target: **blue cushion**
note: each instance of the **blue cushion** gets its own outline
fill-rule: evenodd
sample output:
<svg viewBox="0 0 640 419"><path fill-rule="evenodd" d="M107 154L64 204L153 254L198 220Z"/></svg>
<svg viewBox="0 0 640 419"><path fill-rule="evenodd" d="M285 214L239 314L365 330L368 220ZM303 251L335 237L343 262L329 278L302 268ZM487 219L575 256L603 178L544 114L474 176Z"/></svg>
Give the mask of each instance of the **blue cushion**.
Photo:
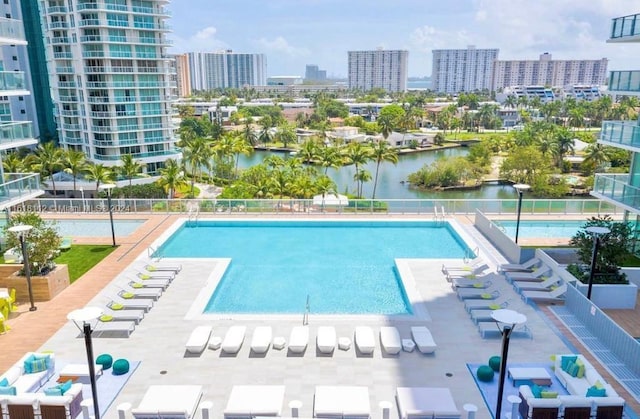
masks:
<svg viewBox="0 0 640 419"><path fill-rule="evenodd" d="M44 390L45 395L50 396L62 396L63 394L61 388L58 386L54 387L48 388Z"/></svg>
<svg viewBox="0 0 640 419"><path fill-rule="evenodd" d="M7 378L2 378L4 379L0 380L0 387L4 387L9 386L9 383Z"/></svg>
<svg viewBox="0 0 640 419"><path fill-rule="evenodd" d="M567 373L573 377L577 377L578 373L580 369L579 365L578 365L574 363L570 363L567 369Z"/></svg>
<svg viewBox="0 0 640 419"><path fill-rule="evenodd" d="M562 356L561 359L561 369L566 372L567 372L567 368L569 363L575 363L578 357L576 356Z"/></svg>
<svg viewBox="0 0 640 419"><path fill-rule="evenodd" d="M27 374L31 373L35 373L45 371L47 370L47 363L46 359L34 359L36 360L29 361L25 363L25 371Z"/></svg>
<svg viewBox="0 0 640 419"><path fill-rule="evenodd" d="M17 394L16 389L14 386L0 386L0 395L15 395Z"/></svg>
<svg viewBox="0 0 640 419"><path fill-rule="evenodd" d="M47 369L49 369L51 366L51 358L50 354L35 354L33 355L34 359L39 360L44 359L46 362Z"/></svg>
<svg viewBox="0 0 640 419"><path fill-rule="evenodd" d="M59 386L63 395L70 389L73 383L73 381L72 380L68 380Z"/></svg>
<svg viewBox="0 0 640 419"><path fill-rule="evenodd" d="M603 389L599 389L593 386L588 388L586 395L588 397L606 397L606 389L602 388Z"/></svg>
<svg viewBox="0 0 640 419"><path fill-rule="evenodd" d="M35 360L35 356L32 354L26 358L23 363L25 375L33 372L31 368L31 362Z"/></svg>
<svg viewBox="0 0 640 419"><path fill-rule="evenodd" d="M535 384L531 386L530 386L532 394L533 394L535 398L541 398L542 396L542 392L543 388Z"/></svg>

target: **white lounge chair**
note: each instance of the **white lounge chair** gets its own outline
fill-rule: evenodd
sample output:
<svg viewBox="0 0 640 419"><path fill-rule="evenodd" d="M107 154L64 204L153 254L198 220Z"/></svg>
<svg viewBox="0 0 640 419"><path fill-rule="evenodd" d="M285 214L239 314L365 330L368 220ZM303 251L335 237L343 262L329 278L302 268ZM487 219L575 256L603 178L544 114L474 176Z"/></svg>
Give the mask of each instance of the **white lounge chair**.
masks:
<svg viewBox="0 0 640 419"><path fill-rule="evenodd" d="M467 312L471 313L471 311L476 310L489 309L494 310L502 308L506 308L509 304L508 300L504 299L494 300L470 299L468 300L464 300L464 305Z"/></svg>
<svg viewBox="0 0 640 419"><path fill-rule="evenodd" d="M496 310L486 309L480 309L478 310L473 310L470 312L470 316L472 320L476 325L481 321L493 321L492 313Z"/></svg>
<svg viewBox="0 0 640 419"><path fill-rule="evenodd" d="M103 321L135 321L136 325L140 323L144 317L145 311L143 310L129 309L131 310L117 310L105 309L100 319ZM111 320L105 320L109 318Z"/></svg>
<svg viewBox="0 0 640 419"><path fill-rule="evenodd" d="M107 304L107 307L111 309L116 311L121 310L143 310L146 312L150 311L154 304L154 301L150 299L124 299L117 297Z"/></svg>
<svg viewBox="0 0 640 419"><path fill-rule="evenodd" d="M144 269L149 272L166 271L170 272L174 272L176 274L181 271L182 267L182 265L178 264L174 265L154 264L149 263L144 265Z"/></svg>
<svg viewBox="0 0 640 419"><path fill-rule="evenodd" d="M334 326L320 326L318 329L317 338L316 342L319 352L324 354L328 354L332 353L335 347L336 343L336 332Z"/></svg>
<svg viewBox="0 0 640 419"><path fill-rule="evenodd" d="M132 416L136 419L193 419L196 413L197 407L202 397L202 386L198 385L150 385L137 408L130 409Z"/></svg>
<svg viewBox="0 0 640 419"><path fill-rule="evenodd" d="M525 262L520 264L512 263L500 264L498 267L498 272L531 272L537 270L537 266L543 262L538 258L532 258Z"/></svg>
<svg viewBox="0 0 640 419"><path fill-rule="evenodd" d="M541 282L521 281L513 281L513 286L516 292L521 292L526 290L531 291L552 291L553 287L558 285L562 280L557 274L553 274L552 276Z"/></svg>
<svg viewBox="0 0 640 419"><path fill-rule="evenodd" d="M196 327L192 332L185 346L187 352L197 354L201 353L206 347L212 332L212 326L202 325Z"/></svg>
<svg viewBox="0 0 640 419"><path fill-rule="evenodd" d="M143 280L154 279L164 279L173 280L175 277L175 273L171 272L143 272L135 270L135 276Z"/></svg>
<svg viewBox="0 0 640 419"><path fill-rule="evenodd" d="M456 419L462 417L453 399L451 392L449 388L423 387L398 387L396 390L396 400L398 405L399 419L437 418L438 419Z"/></svg>
<svg viewBox="0 0 640 419"><path fill-rule="evenodd" d="M423 353L428 354L435 352L437 346L428 328L423 326L415 326L411 327L411 331L412 337L417 346L419 351Z"/></svg>
<svg viewBox="0 0 640 419"><path fill-rule="evenodd" d="M501 336L502 334L501 329L499 329L494 320L489 321L479 321L477 324L478 330L484 340L488 335L494 335ZM532 338L532 334L531 330L528 326L524 324L520 324L515 327L512 331L510 336L514 337L521 336Z"/></svg>
<svg viewBox="0 0 640 419"><path fill-rule="evenodd" d="M458 288L468 288L485 289L490 287L494 283L490 280L482 280L478 278L473 279L465 278L452 278L451 285L453 289Z"/></svg>
<svg viewBox="0 0 640 419"><path fill-rule="evenodd" d="M390 326L384 326L380 328L380 338L381 346L385 352L389 354L394 355L399 353L402 347L402 341L399 333L396 327Z"/></svg>
<svg viewBox="0 0 640 419"><path fill-rule="evenodd" d="M272 328L269 326L259 326L255 328L252 338L251 345L251 349L254 353L258 354L262 354L267 352L271 344L272 340Z"/></svg>
<svg viewBox="0 0 640 419"><path fill-rule="evenodd" d="M470 261L461 265L447 265L443 264L441 270L446 276L449 271L459 271L464 270L468 271L472 269L485 263L484 259L480 257L476 257Z"/></svg>
<svg viewBox="0 0 640 419"><path fill-rule="evenodd" d="M308 344L309 336L309 326L293 326L289 339L289 344L288 349L293 353L303 353L306 349Z"/></svg>
<svg viewBox="0 0 640 419"><path fill-rule="evenodd" d="M551 291L524 291L520 294L525 302L529 302L531 300L538 302L551 302L560 301L564 300L564 295L567 290L567 284L563 284Z"/></svg>
<svg viewBox="0 0 640 419"><path fill-rule="evenodd" d="M371 327L365 326L359 326L355 328L354 339L356 345L358 349L361 353L366 355L373 354L375 347L375 339L373 331Z"/></svg>
<svg viewBox="0 0 640 419"><path fill-rule="evenodd" d="M339 418L346 419L369 419L371 415L370 402L368 387L360 386L316 386L314 395L313 412L313 417L318 418L335 419Z"/></svg>
<svg viewBox="0 0 640 419"><path fill-rule="evenodd" d="M532 272L506 272L505 276L508 282L519 281L534 281L541 282L543 281L553 274L552 270L546 266L544 267Z"/></svg>
<svg viewBox="0 0 640 419"><path fill-rule="evenodd" d="M481 274L488 270L489 266L485 263L475 267L471 269L459 270L448 270L447 274L447 280L449 281L453 278L459 277L462 278L466 278L476 276Z"/></svg>
<svg viewBox="0 0 640 419"><path fill-rule="evenodd" d="M158 288L150 288L146 289L142 288L138 288L140 289L122 290L118 291L118 295L122 298L126 300L131 299L145 299L158 300L162 294L163 290Z"/></svg>
<svg viewBox="0 0 640 419"><path fill-rule="evenodd" d="M235 325L230 327L225 336L221 345L221 350L226 353L231 354L236 354L240 349L244 341L246 329L246 326Z"/></svg>
<svg viewBox="0 0 640 419"><path fill-rule="evenodd" d="M128 282L128 286L134 289L151 288L159 288L165 290L169 285L171 281L164 279L157 279L141 280L132 280Z"/></svg>
<svg viewBox="0 0 640 419"><path fill-rule="evenodd" d="M224 410L224 419L251 419L257 417L278 417L282 416L282 408L284 400L285 386L279 385L235 385L232 389L226 406Z"/></svg>
<svg viewBox="0 0 640 419"><path fill-rule="evenodd" d="M500 291L496 289L487 289L465 288L457 288L456 291L457 295L460 300L473 299L494 300L500 297Z"/></svg>
<svg viewBox="0 0 640 419"><path fill-rule="evenodd" d="M113 322L98 322L93 329L92 334L96 337L129 337L132 332L134 331L136 323L133 321L119 321Z"/></svg>

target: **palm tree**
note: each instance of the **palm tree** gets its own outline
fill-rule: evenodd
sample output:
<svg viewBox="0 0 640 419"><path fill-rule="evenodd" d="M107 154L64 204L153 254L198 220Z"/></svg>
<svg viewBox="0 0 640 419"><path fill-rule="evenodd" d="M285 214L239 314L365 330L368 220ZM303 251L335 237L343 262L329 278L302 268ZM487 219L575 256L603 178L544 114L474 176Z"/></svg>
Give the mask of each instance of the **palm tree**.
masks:
<svg viewBox="0 0 640 419"><path fill-rule="evenodd" d="M297 137L293 127L285 121L278 126L277 139L283 143L283 147L286 148L288 147L288 144L295 141Z"/></svg>
<svg viewBox="0 0 640 419"><path fill-rule="evenodd" d="M363 194L363 188L364 182L369 182L372 178L371 173L367 170L362 169L356 174L354 174L354 179L358 184L358 195L360 198Z"/></svg>
<svg viewBox="0 0 640 419"><path fill-rule="evenodd" d="M73 190L76 191L77 190L76 183L78 175L85 169L86 165L86 158L84 153L80 151L69 149L63 154L65 169L63 170L67 173L72 174L73 178Z"/></svg>
<svg viewBox="0 0 640 419"><path fill-rule="evenodd" d="M512 109L516 107L517 103L517 99L516 96L512 95L509 95L505 100L504 105Z"/></svg>
<svg viewBox="0 0 640 419"><path fill-rule="evenodd" d="M232 138L231 151L235 156L235 178L239 177L238 176L238 171L239 155L242 154L247 156L251 154L254 150L252 146L247 142L243 136L235 135Z"/></svg>
<svg viewBox="0 0 640 419"><path fill-rule="evenodd" d="M242 131L242 135L246 143L250 144L251 146L255 146L257 142L257 136L249 120L247 120L244 127Z"/></svg>
<svg viewBox="0 0 640 419"><path fill-rule="evenodd" d="M96 181L96 191L99 190L100 184L110 182L112 181L113 173L111 170L102 164L89 164L86 168L86 179L93 181Z"/></svg>
<svg viewBox="0 0 640 419"><path fill-rule="evenodd" d="M180 164L175 159L169 159L165 161L165 165L160 171L161 176L158 182L166 191L169 199L173 199L176 189L187 184L184 178L184 173Z"/></svg>
<svg viewBox="0 0 640 419"><path fill-rule="evenodd" d="M131 154L125 154L121 156L122 166L120 166L119 170L122 175L129 180L129 186L132 187L132 180L137 174L141 172L145 164L139 162L135 160Z"/></svg>
<svg viewBox="0 0 640 419"><path fill-rule="evenodd" d="M298 153L298 157L302 159L303 162L307 163L311 163L317 160L319 153L319 148L316 142L311 139L309 139L303 142Z"/></svg>
<svg viewBox="0 0 640 419"><path fill-rule="evenodd" d="M390 115L386 114L376 120L378 121L376 121L385 140L386 139L390 136L389 135L393 132L394 126L395 128L394 122Z"/></svg>
<svg viewBox="0 0 640 419"><path fill-rule="evenodd" d="M610 161L608 156L605 151L605 147L601 144L592 144L587 147L584 161L588 163L592 163L594 167L596 172L602 168L606 163Z"/></svg>
<svg viewBox="0 0 640 419"><path fill-rule="evenodd" d="M398 159L397 149L392 148L386 140L380 140L373 143L372 148L372 156L376 163L376 167L374 181L374 186L372 195L372 199L375 199L378 177L379 173L379 169L382 162L387 161L397 165Z"/></svg>
<svg viewBox="0 0 640 419"><path fill-rule="evenodd" d="M54 195L56 194L56 188L53 176L57 171L63 168L63 153L62 149L56 147L52 141L47 143L41 144L36 148L35 154L29 155L30 165L44 177L49 176L51 181Z"/></svg>
<svg viewBox="0 0 640 419"><path fill-rule="evenodd" d="M194 187L196 176L199 175L203 167L208 168L210 164L211 151L205 138L201 137L195 137L185 144L182 151L183 155L183 164L188 165L190 170L191 184L191 195L193 195L195 186Z"/></svg>
<svg viewBox="0 0 640 419"><path fill-rule="evenodd" d="M354 177L359 183L360 175L360 166L364 165L370 160L372 156L370 147L365 146L358 142L351 142L346 148L344 154L346 160L346 164L349 165L353 164L355 167L355 173ZM357 188L357 193L360 198L360 186L358 183Z"/></svg>
<svg viewBox="0 0 640 419"><path fill-rule="evenodd" d="M316 179L315 184L316 192L322 195L323 199L327 195L333 194L337 194L336 183L329 177L325 175ZM322 206L322 210L324 210L324 199L321 201L323 202Z"/></svg>
<svg viewBox="0 0 640 419"><path fill-rule="evenodd" d="M25 163L16 152L8 154L2 158L2 162L4 171L8 173L20 173L25 171Z"/></svg>
<svg viewBox="0 0 640 419"><path fill-rule="evenodd" d="M330 167L337 168L341 166L342 161L342 157L338 148L334 146L326 146L317 148L317 158L321 166L325 168L324 173L326 175Z"/></svg>

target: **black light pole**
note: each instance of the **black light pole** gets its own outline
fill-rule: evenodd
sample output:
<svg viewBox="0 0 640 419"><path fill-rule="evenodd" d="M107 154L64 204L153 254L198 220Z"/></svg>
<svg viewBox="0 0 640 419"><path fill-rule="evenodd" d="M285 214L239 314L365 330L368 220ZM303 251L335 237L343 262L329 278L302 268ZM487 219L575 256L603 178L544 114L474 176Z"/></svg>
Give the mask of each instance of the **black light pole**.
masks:
<svg viewBox="0 0 640 419"><path fill-rule="evenodd" d="M592 235L594 240L590 270L588 286L587 297L590 301L591 299L592 287L595 274L597 255L599 247L600 241L600 236L606 234L610 233L610 229L605 227L594 226L584 229Z"/></svg>
<svg viewBox="0 0 640 419"><path fill-rule="evenodd" d="M113 219L113 210L111 202L111 190L117 186L113 184L105 184L100 187L107 192L107 196L108 208L109 212L111 229L112 237L112 246L114 247L116 246L115 233Z"/></svg>
<svg viewBox="0 0 640 419"><path fill-rule="evenodd" d="M94 419L100 419L100 414L98 402L94 357L92 343L92 330L90 322L98 318L102 313L102 309L97 307L85 307L85 308L75 310L68 314L67 318L73 322L83 333L87 356L90 381L92 394L92 401L94 409Z"/></svg>
<svg viewBox="0 0 640 419"><path fill-rule="evenodd" d="M496 414L495 419L501 419L502 404L504 389L504 385L507 369L507 359L509 346L510 336L515 326L526 322L526 316L513 310L502 309L492 311L491 315L499 329L502 335L502 345L501 362L499 374L499 384L497 397ZM504 326L500 327L502 323Z"/></svg>
<svg viewBox="0 0 640 419"><path fill-rule="evenodd" d="M517 190L519 195L517 209L517 216L515 236L515 242L517 245L518 241L519 229L521 213L522 206L523 192L531 188L526 184L516 184L512 186Z"/></svg>
<svg viewBox="0 0 640 419"><path fill-rule="evenodd" d="M29 225L16 225L18 226L11 227L7 230L17 234L20 242L22 255L23 259L23 267L26 278L30 305L29 311L35 311L38 309L34 304L34 300L31 279L31 275L29 259L26 244L26 236L33 227Z"/></svg>

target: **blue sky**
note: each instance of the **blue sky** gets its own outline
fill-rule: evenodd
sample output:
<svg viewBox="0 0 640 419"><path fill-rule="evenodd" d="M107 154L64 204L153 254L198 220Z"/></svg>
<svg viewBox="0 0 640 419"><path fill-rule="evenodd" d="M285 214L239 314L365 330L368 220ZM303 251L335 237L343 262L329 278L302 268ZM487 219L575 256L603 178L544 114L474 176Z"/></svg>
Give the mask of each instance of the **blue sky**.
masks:
<svg viewBox="0 0 640 419"><path fill-rule="evenodd" d="M173 0L168 7L172 14L170 21L173 31L168 37L174 41L171 53L228 49L244 53L264 53L267 58L267 75L304 75L305 64L317 64L330 75L347 77L347 51L380 48L409 50L409 76L427 76L431 74L431 49L464 48L471 44L479 48L500 48L499 59L537 59L542 52L550 52L554 59L609 59L609 70L627 70L640 68L640 44L606 44L612 18L640 13L639 3L629 0L398 0Z"/></svg>

